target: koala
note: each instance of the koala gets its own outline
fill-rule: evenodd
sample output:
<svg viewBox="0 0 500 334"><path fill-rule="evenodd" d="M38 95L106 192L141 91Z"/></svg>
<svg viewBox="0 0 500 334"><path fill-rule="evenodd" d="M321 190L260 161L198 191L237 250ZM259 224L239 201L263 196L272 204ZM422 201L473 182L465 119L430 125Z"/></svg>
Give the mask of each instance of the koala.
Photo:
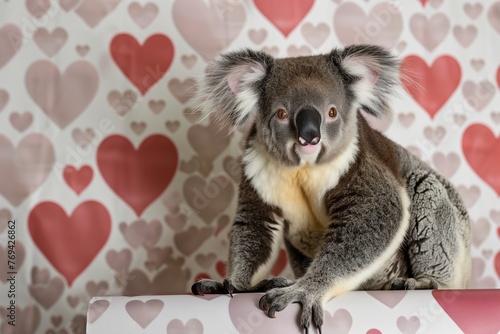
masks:
<svg viewBox="0 0 500 334"><path fill-rule="evenodd" d="M278 59L260 51L244 50L220 55L210 65L199 86L198 97L201 109L215 113L221 121L238 128L250 124L242 157L243 174L241 179L237 212L231 229L227 277L222 282L206 279L196 282L192 287L193 294L251 292L264 292L258 306L271 318L293 301L302 304L300 322L306 332L312 324L322 331L324 302L351 290L408 289L460 289L468 287L471 269L470 247L471 239L470 220L464 204L450 182L405 149L369 126L360 110L377 117L383 117L391 112L390 100L401 85L399 79L400 61L385 49L372 45L353 45L321 55ZM296 280L267 276L283 242Z"/></svg>

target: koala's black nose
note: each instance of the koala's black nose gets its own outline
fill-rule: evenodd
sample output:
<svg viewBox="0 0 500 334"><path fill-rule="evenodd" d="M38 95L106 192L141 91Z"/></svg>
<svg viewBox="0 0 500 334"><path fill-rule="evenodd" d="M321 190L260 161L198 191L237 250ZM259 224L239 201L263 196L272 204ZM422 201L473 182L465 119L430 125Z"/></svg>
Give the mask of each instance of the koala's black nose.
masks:
<svg viewBox="0 0 500 334"><path fill-rule="evenodd" d="M313 108L309 107L303 107L298 113L296 117L296 124L299 144L303 146L311 145L315 145L319 143L321 138L320 128L321 126L321 117L318 111Z"/></svg>

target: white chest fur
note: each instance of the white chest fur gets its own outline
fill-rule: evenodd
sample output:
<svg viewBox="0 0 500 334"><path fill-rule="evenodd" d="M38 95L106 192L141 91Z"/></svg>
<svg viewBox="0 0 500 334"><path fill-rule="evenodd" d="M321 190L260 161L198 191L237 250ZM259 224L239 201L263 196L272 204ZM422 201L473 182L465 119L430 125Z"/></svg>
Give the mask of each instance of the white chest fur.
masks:
<svg viewBox="0 0 500 334"><path fill-rule="evenodd" d="M330 223L324 203L325 193L336 186L341 176L347 171L357 152L357 144L354 140L344 152L331 162L319 165L306 165L295 167L283 166L269 156L265 150L257 146L249 148L243 156L245 174L265 203L279 207L282 211L283 217L289 222L289 234L292 236L304 230L316 231L325 229Z"/></svg>

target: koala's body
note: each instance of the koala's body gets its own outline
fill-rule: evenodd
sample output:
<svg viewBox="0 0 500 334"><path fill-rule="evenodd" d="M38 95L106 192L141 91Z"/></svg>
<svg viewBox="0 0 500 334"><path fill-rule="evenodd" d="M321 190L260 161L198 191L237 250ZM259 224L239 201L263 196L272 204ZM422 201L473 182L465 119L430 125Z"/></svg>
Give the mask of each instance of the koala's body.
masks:
<svg viewBox="0 0 500 334"><path fill-rule="evenodd" d="M369 126L358 110L363 109L376 117L391 112L388 101L399 84L399 61L382 48L368 45L354 45L325 55L306 57L275 59L265 53L246 50L222 55L211 64L199 90L203 110L217 112L219 117L235 126L251 123L242 158L243 174L240 186L238 207L231 233L227 277L222 284L208 279L197 282L192 289L195 294L267 291L258 304L270 317L292 302L302 303L301 324L307 329L312 322L320 328L323 321L323 302L350 290L466 288L470 275L470 222L465 206L451 184L419 159ZM296 281L280 277L267 279L283 239Z"/></svg>

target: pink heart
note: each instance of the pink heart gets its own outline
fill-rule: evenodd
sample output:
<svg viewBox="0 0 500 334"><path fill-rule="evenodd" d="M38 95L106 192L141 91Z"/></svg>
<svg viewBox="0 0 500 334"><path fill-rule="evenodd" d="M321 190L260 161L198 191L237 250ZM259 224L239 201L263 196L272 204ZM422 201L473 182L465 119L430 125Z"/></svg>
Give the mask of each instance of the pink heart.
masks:
<svg viewBox="0 0 500 334"><path fill-rule="evenodd" d="M119 224L119 228L123 235L126 240L132 248L137 248L141 246L148 248L154 247L161 235L162 229L161 223L157 220L152 220L149 224L144 220L138 220L129 225L123 222Z"/></svg>
<svg viewBox="0 0 500 334"><path fill-rule="evenodd" d="M167 334L181 334L185 333L194 334L204 334L202 323L197 319L189 319L184 326L182 321L178 319L175 319L170 321L168 325L166 330Z"/></svg>
<svg viewBox="0 0 500 334"><path fill-rule="evenodd" d="M112 250L108 251L106 255L106 260L109 266L114 270L119 273L123 272L127 272L131 263L132 257L132 252L128 249L124 249L119 252Z"/></svg>
<svg viewBox="0 0 500 334"><path fill-rule="evenodd" d="M453 28L453 33L458 42L465 48L466 48L471 45L474 41L478 33L478 31L476 27L472 25L469 25L465 28L459 25L458 25Z"/></svg>
<svg viewBox="0 0 500 334"><path fill-rule="evenodd" d="M483 9L483 6L479 3L474 4L466 3L463 7L465 13L472 19L476 19L481 13Z"/></svg>
<svg viewBox="0 0 500 334"><path fill-rule="evenodd" d="M92 28L99 24L107 15L115 9L121 0L84 0L75 12Z"/></svg>
<svg viewBox="0 0 500 334"><path fill-rule="evenodd" d="M328 25L324 23L320 23L314 26L312 23L305 23L301 29L302 34L307 42L315 48L319 48L327 39L330 33L330 29Z"/></svg>
<svg viewBox="0 0 500 334"><path fill-rule="evenodd" d="M0 181L0 192L12 205L17 206L21 203L45 181L51 171L55 161L55 155L54 148L50 140L40 134L31 134L20 140L16 149L8 138L0 134L0 175L7 175L10 177L3 177Z"/></svg>
<svg viewBox="0 0 500 334"><path fill-rule="evenodd" d="M415 38L429 51L433 51L446 37L450 28L450 23L448 18L445 14L441 13L436 14L429 19L423 13L417 13L412 16L410 20L410 29Z"/></svg>
<svg viewBox="0 0 500 334"><path fill-rule="evenodd" d="M43 28L38 28L35 32L33 36L35 42L40 48L44 53L51 57L58 53L61 48L63 47L67 40L68 36L66 31L62 28L56 28L50 34L47 29Z"/></svg>
<svg viewBox="0 0 500 334"><path fill-rule="evenodd" d="M20 29L16 25L8 24L3 26L0 30L0 69L8 63L11 58L15 55L20 48L22 44L22 34Z"/></svg>
<svg viewBox="0 0 500 334"><path fill-rule="evenodd" d="M174 143L167 136L156 134L144 139L137 150L127 137L119 135L113 135L106 138L100 143L97 152L97 165L102 176L110 188L131 207L138 216L154 201L158 198L169 185L173 178L177 169L178 159L178 152Z"/></svg>
<svg viewBox="0 0 500 334"><path fill-rule="evenodd" d="M476 83L470 80L466 80L462 87L462 92L468 104L478 111L482 110L488 105L495 95L497 90L491 82L487 80L484 80L476 84Z"/></svg>
<svg viewBox="0 0 500 334"><path fill-rule="evenodd" d="M92 324L101 317L101 316L108 308L110 303L106 300L97 300L92 303L90 303L88 311L88 321L91 325Z"/></svg>
<svg viewBox="0 0 500 334"><path fill-rule="evenodd" d="M97 91L99 81L99 77L96 69L91 63L84 61L77 61L72 63L66 70L62 76L56 66L50 62L45 60L41 60L34 63L28 68L25 79L28 92L32 98L37 104L60 128L64 128L76 119L87 107L94 97Z"/></svg>
<svg viewBox="0 0 500 334"><path fill-rule="evenodd" d="M63 280L59 277L53 277L48 283L44 284L32 284L28 287L30 295L46 310L50 309L57 301L63 293L65 285Z"/></svg>
<svg viewBox="0 0 500 334"><path fill-rule="evenodd" d="M28 128L31 124L33 120L33 114L27 111L21 114L17 112L13 112L9 117L9 119L13 127L17 130L21 132L22 132Z"/></svg>
<svg viewBox="0 0 500 334"><path fill-rule="evenodd" d="M164 306L164 302L160 300L156 299L152 299L145 302L138 300L133 300L126 303L125 307L127 312L134 321L138 324L144 329L149 326L150 323L155 320L162 310Z"/></svg>
<svg viewBox="0 0 500 334"><path fill-rule="evenodd" d="M175 26L187 43L192 47L207 61L218 54L232 43L240 33L245 24L246 18L245 9L242 3L235 1L211 1L208 3L202 0L175 0L172 10L172 14Z"/></svg>
<svg viewBox="0 0 500 334"><path fill-rule="evenodd" d="M134 22L140 27L144 29L150 25L158 15L159 9L157 5L153 3L147 3L143 6L137 2L133 2L128 6L128 10L129 14Z"/></svg>
<svg viewBox="0 0 500 334"><path fill-rule="evenodd" d="M286 37L287 37L304 18L311 9L314 3L314 0L254 0L255 5L262 14Z"/></svg>
<svg viewBox="0 0 500 334"><path fill-rule="evenodd" d="M400 11L392 4L388 2L383 2L373 6L367 16L361 6L354 3L346 2L337 7L334 15L333 26L338 38L343 45L347 45L357 43L372 43L391 48L395 46L403 30L403 20Z"/></svg>
<svg viewBox="0 0 500 334"><path fill-rule="evenodd" d="M386 306L392 309L398 305L404 298L407 294L407 291L367 291L367 294L374 298Z"/></svg>

